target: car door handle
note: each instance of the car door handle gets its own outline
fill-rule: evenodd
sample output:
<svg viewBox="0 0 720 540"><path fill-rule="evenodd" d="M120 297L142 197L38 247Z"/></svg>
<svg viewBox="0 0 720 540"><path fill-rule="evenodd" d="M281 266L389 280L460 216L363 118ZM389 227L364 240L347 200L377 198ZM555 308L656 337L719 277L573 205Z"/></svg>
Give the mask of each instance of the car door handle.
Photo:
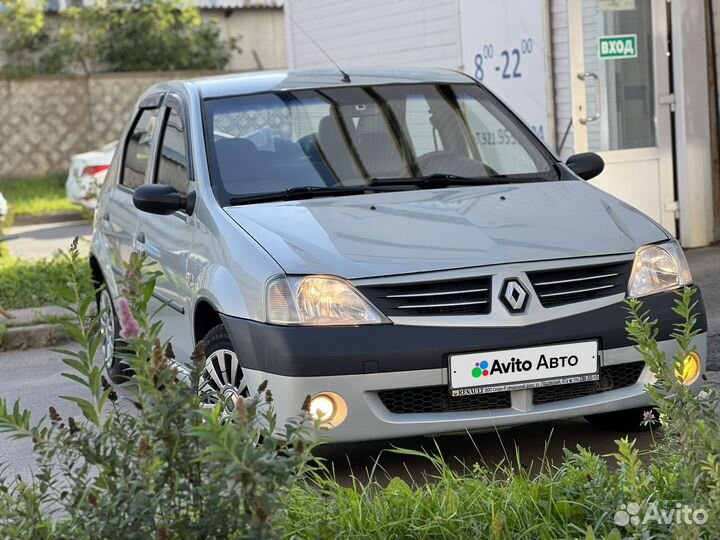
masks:
<svg viewBox="0 0 720 540"><path fill-rule="evenodd" d="M109 222L110 220L110 215L109 211L107 211L103 214L102 218L104 221Z"/></svg>
<svg viewBox="0 0 720 540"><path fill-rule="evenodd" d="M136 243L140 244L144 244L146 240L145 238L145 234L142 232L140 232L136 234L135 239Z"/></svg>

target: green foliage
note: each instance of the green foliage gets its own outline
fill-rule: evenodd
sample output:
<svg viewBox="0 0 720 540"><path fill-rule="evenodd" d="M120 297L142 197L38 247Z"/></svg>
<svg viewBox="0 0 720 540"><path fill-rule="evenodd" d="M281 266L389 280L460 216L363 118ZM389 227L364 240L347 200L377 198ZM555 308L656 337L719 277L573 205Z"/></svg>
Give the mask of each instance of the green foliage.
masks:
<svg viewBox="0 0 720 540"><path fill-rule="evenodd" d="M62 256L36 261L30 261L3 255L0 259L0 305L7 309L18 309L63 304L62 289L68 279L68 275L66 265ZM91 290L88 280L84 280L80 285L86 293Z"/></svg>
<svg viewBox="0 0 720 540"><path fill-rule="evenodd" d="M135 0L132 10L117 8L117 1L110 3L109 23L104 41L101 46L103 59L109 71L186 70L195 69L220 70L227 66L236 41L222 42L217 25L203 22L197 9L189 8L187 3L174 0Z"/></svg>
<svg viewBox="0 0 720 540"><path fill-rule="evenodd" d="M33 4L28 0L11 1L5 19L14 25L9 37L0 44L4 53L15 60L7 66L7 73L11 76L39 73L77 73L186 70L221 70L226 66L236 45L235 39L222 40L216 23L201 20L199 11L188 2L180 0L99 0L87 7L71 7L57 14L57 25L46 25L41 9L27 7Z"/></svg>
<svg viewBox="0 0 720 540"><path fill-rule="evenodd" d="M5 61L1 71L8 76L17 77L27 76L40 72L48 72L42 61L42 52L49 43L49 35L45 25L44 2L38 2L31 0L9 0L3 2L4 10L0 12L0 49L5 57Z"/></svg>
<svg viewBox="0 0 720 540"><path fill-rule="evenodd" d="M200 347L185 367L174 364L171 348L157 338L160 325L149 320L145 312L157 275L144 272L145 257L134 256L128 267L122 295L129 301L141 334L129 340L123 351L136 374L121 387L111 386L103 376L105 367L96 361L102 338L97 330L101 314L93 314L94 294L85 292L83 265L75 243L66 262L70 278L64 296L76 319L66 329L79 346L79 350L63 350L66 377L79 384L77 395L62 397L81 411L82 419L65 415L60 406L49 408L49 415L36 422L19 404L0 400L0 431L15 439L31 439L39 465L31 481L18 478L4 481L0 488L0 538L147 539L272 538L280 501L299 474L303 475L312 445L309 438L317 427L303 410L286 422L281 433L277 429L269 392L262 386L254 396L227 403L220 398L213 408L202 408L197 388L206 361Z"/></svg>
<svg viewBox="0 0 720 540"><path fill-rule="evenodd" d="M296 484L288 498L286 519L281 523L287 538L441 539L466 538L486 539L625 538L720 538L720 431L717 420L718 404L716 393L707 387L701 398L675 377L675 364L693 350L692 338L698 334L692 289L681 290L675 309L677 352L672 360L667 360L656 342L656 324L637 299L628 303L627 331L658 380L648 388L662 417L663 433L651 450L641 453L627 437L617 441L617 452L602 457L580 447L565 452L563 463L556 467L545 462L538 474L531 475L519 464L508 460L493 470L478 465L457 475L442 456L399 450L395 452L424 456L434 465L435 474L419 487L395 477L385 484L375 477L364 484L354 479L352 487L344 487L327 473L313 473L307 481ZM629 503L637 503L645 516L653 502L660 511L675 511L678 505L705 510L709 519L704 525L674 521L670 524L649 520L645 523L615 525L615 513Z"/></svg>
<svg viewBox="0 0 720 540"><path fill-rule="evenodd" d="M6 226L10 225L13 216L36 216L79 211L80 207L74 204L68 199L64 189L65 175L58 174L45 176L0 181L0 192L4 195L8 202L10 214Z"/></svg>

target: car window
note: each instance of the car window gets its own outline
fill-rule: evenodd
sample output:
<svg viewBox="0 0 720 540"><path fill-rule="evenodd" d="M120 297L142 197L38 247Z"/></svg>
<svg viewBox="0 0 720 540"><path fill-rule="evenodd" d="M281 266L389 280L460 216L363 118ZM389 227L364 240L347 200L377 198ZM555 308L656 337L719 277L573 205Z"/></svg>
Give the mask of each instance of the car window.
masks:
<svg viewBox="0 0 720 540"><path fill-rule="evenodd" d="M185 195L190 191L187 158L187 151L184 127L182 116L174 105L170 110L163 131L156 179L156 183L169 185L177 189L181 194Z"/></svg>
<svg viewBox="0 0 720 540"><path fill-rule="evenodd" d="M429 104L424 95L408 95L405 107L405 123L408 135L416 155L417 156L436 151L442 151L444 148L437 129L432 122L432 112Z"/></svg>
<svg viewBox="0 0 720 540"><path fill-rule="evenodd" d="M135 189L144 183L145 174L147 169L153 137L156 126L158 114L158 109L147 109L142 111L135 124L128 139L126 148L121 181L121 184L131 189Z"/></svg>
<svg viewBox="0 0 720 540"><path fill-rule="evenodd" d="M487 91L474 84L451 85L428 83L328 88L273 92L208 99L203 102L204 125L211 179L216 196L226 205L232 198L252 194L279 193L295 187L363 186L385 178L421 179L429 176L448 175L483 181L557 181L553 159L535 137Z"/></svg>
<svg viewBox="0 0 720 540"><path fill-rule="evenodd" d="M478 101L467 99L461 99L460 104L464 111L470 129L475 139L482 156L482 160L496 171L512 170L516 173L531 173L536 171L536 165L532 157L513 132L508 125L504 124L494 115L489 107L481 105Z"/></svg>

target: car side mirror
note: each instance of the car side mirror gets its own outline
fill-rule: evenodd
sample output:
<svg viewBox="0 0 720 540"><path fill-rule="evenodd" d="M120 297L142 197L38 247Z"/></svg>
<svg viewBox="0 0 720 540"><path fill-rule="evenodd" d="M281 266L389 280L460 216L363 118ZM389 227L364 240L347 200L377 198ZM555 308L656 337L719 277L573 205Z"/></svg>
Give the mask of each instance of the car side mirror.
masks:
<svg viewBox="0 0 720 540"><path fill-rule="evenodd" d="M589 180L599 175L604 169L604 161L602 157L595 153L591 152L586 152L573 155L568 158L566 164L576 175L585 180Z"/></svg>
<svg viewBox="0 0 720 540"><path fill-rule="evenodd" d="M196 195L192 192L186 196L181 195L174 187L162 184L151 184L141 186L136 189L133 195L133 202L136 208L145 212L161 215L168 215L180 210L184 211L191 216L194 210Z"/></svg>

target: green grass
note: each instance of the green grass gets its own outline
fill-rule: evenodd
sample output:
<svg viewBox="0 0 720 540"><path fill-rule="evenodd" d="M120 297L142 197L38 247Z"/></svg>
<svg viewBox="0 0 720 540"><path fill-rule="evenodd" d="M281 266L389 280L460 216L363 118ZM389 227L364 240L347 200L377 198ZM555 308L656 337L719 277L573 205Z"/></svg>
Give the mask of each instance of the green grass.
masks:
<svg viewBox="0 0 720 540"><path fill-rule="evenodd" d="M78 211L80 207L70 202L66 195L64 187L65 176L58 174L46 176L13 180L0 181L0 190L8 201L11 216L36 216Z"/></svg>
<svg viewBox="0 0 720 540"><path fill-rule="evenodd" d="M396 449L400 453L424 457L432 462L436 470L434 475L409 483L396 477L387 482L355 482L351 487L344 487L324 473L318 473L311 480L296 485L291 492L280 526L287 538L355 538L384 540L393 538L434 539L487 539L620 538L612 517L618 494L622 492L622 474L613 472L604 459L585 450L567 454L563 467L545 465L539 474L526 473L519 464L513 467L508 461L494 470L479 464L461 473L454 472L443 457Z"/></svg>
<svg viewBox="0 0 720 540"><path fill-rule="evenodd" d="M66 284L68 275L67 264L65 256L58 256L51 259L36 261L30 261L9 257L0 258L0 305L7 309L17 309L62 304L62 299L57 290Z"/></svg>

